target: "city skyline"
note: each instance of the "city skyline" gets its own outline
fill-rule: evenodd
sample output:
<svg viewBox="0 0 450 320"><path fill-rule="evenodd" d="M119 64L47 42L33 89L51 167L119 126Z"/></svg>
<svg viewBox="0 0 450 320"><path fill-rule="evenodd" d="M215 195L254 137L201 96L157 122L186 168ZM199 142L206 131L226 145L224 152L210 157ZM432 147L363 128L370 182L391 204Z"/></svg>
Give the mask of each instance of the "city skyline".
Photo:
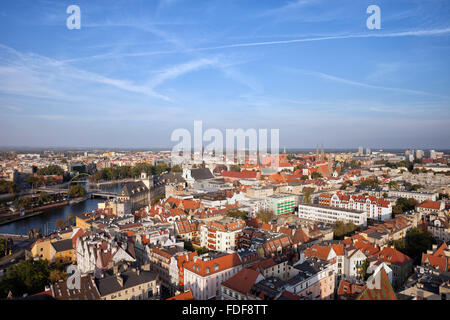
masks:
<svg viewBox="0 0 450 320"><path fill-rule="evenodd" d="M228 128L280 129L280 148L314 148L317 144L330 148L356 148L360 145L371 148L450 149L450 128L449 63L450 44L449 3L437 1L376 1L381 10L381 30L368 30L366 9L373 1L344 1L337 3L314 0L286 1L219 1L195 2L184 0L159 1L130 1L125 4L115 1L77 1L81 11L81 30L69 30L66 25L68 7L73 1L38 1L26 4L22 1L5 1L0 11L0 26L5 31L0 37L0 147L117 148L170 148L177 143L170 141L171 132L179 127L193 131L193 120L202 120L206 128L217 128L223 132Z"/></svg>

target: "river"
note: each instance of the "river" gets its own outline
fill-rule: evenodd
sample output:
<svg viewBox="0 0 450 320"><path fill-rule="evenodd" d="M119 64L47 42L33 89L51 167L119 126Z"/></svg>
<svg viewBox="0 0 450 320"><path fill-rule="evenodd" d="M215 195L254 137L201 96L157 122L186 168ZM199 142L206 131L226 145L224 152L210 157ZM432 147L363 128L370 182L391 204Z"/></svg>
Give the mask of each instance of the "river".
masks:
<svg viewBox="0 0 450 320"><path fill-rule="evenodd" d="M33 228L40 228L42 231L47 230L51 232L56 230L56 220L63 219L67 221L69 214L76 214L84 212L88 212L97 209L97 203L106 201L103 199L87 199L86 201L72 205L68 205L47 210L40 215L1 226L0 227L0 233L23 235L28 235L29 230ZM115 183L112 184L102 185L99 188L105 191L112 192L119 192L123 184Z"/></svg>

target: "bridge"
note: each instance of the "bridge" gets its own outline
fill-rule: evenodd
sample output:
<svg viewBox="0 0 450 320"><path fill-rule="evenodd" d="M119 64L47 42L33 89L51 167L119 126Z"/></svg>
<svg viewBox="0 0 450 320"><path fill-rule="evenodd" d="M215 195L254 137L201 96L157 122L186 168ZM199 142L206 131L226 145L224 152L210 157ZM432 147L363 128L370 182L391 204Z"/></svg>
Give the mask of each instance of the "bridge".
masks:
<svg viewBox="0 0 450 320"><path fill-rule="evenodd" d="M110 199L111 198L117 198L118 194L117 193L107 192L104 191L99 189L91 189L87 191L88 192L86 193L92 197L98 197Z"/></svg>

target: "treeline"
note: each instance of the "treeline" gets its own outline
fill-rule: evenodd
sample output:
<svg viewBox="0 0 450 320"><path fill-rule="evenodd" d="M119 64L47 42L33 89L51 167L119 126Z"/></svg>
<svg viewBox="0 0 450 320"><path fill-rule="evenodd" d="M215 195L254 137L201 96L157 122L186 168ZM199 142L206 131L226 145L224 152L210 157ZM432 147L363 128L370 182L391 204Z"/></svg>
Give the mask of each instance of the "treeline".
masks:
<svg viewBox="0 0 450 320"><path fill-rule="evenodd" d="M58 175L62 176L64 173L64 171L60 166L56 165L52 165L38 169L36 173L40 176L53 175Z"/></svg>
<svg viewBox="0 0 450 320"><path fill-rule="evenodd" d="M62 195L58 194L50 194L44 191L43 191L39 193L39 197L25 197L17 198L13 201L13 205L15 210L28 209L30 209L34 207L45 205L55 202L62 201L64 197Z"/></svg>
<svg viewBox="0 0 450 320"><path fill-rule="evenodd" d="M19 297L26 293L30 295L44 291L46 285L62 280L66 280L68 276L63 267L57 266L53 263L51 264L46 260L39 260L35 261L31 259L22 261L15 265L9 268L7 274L0 279L0 299L5 299L10 291L14 297Z"/></svg>
<svg viewBox="0 0 450 320"><path fill-rule="evenodd" d="M334 240L340 240L344 239L345 236L350 236L353 232L357 230L357 228L355 224L351 222L346 223L342 221L337 221L334 226L333 228L334 236Z"/></svg>
<svg viewBox="0 0 450 320"><path fill-rule="evenodd" d="M19 189L18 184L12 181L0 180L0 194L5 194L14 193L18 192Z"/></svg>
<svg viewBox="0 0 450 320"><path fill-rule="evenodd" d="M162 174L164 172L182 172L181 168L179 166L169 167L166 163L162 162L154 166L146 163L139 163L134 166L121 166L101 169L91 176L90 180L93 182L102 181L106 181L123 179L130 178L136 178L140 177L141 173L144 172L149 176Z"/></svg>
<svg viewBox="0 0 450 320"><path fill-rule="evenodd" d="M375 177L376 178L372 178L366 179L360 183L360 187L363 188L378 188L380 183L380 181Z"/></svg>

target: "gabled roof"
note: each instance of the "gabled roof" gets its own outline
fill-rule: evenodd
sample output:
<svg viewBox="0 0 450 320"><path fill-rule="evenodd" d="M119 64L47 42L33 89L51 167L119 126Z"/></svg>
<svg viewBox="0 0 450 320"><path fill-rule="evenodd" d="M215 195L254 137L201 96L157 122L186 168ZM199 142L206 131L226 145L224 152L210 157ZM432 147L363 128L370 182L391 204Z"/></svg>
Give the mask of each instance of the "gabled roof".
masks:
<svg viewBox="0 0 450 320"><path fill-rule="evenodd" d="M401 265L407 263L412 260L411 258L397 250L393 248L389 247L384 247L377 255L378 259L380 259L384 262L396 264Z"/></svg>
<svg viewBox="0 0 450 320"><path fill-rule="evenodd" d="M195 169L190 169L191 173L191 177L197 180L213 179L214 177L214 176L208 168L197 168Z"/></svg>
<svg viewBox="0 0 450 320"><path fill-rule="evenodd" d="M192 261L185 263L185 269L189 270L203 277L209 276L209 275L223 271L242 264L241 260L237 253L226 254L209 260L202 260L202 257L200 257L194 261Z"/></svg>
<svg viewBox="0 0 450 320"><path fill-rule="evenodd" d="M324 246L314 245L309 248L307 248L304 252L305 256L309 258L310 257L315 257L322 260L328 260L328 257L332 248L327 246Z"/></svg>
<svg viewBox="0 0 450 320"><path fill-rule="evenodd" d="M342 279L339 284L339 287L337 293L338 296L344 296L350 298L357 298L358 295L364 290L365 286L363 285L359 285L356 283Z"/></svg>
<svg viewBox="0 0 450 320"><path fill-rule="evenodd" d="M397 300L396 296L390 281L389 280L388 276L383 268L381 268L381 271L377 273L374 278L373 276L368 279L368 283L370 280L370 285L366 285L363 291L356 300Z"/></svg>
<svg viewBox="0 0 450 320"><path fill-rule="evenodd" d="M250 292L257 279L260 274L258 271L252 269L244 268L232 277L222 283L221 285L238 292L245 295Z"/></svg>
<svg viewBox="0 0 450 320"><path fill-rule="evenodd" d="M434 253L430 254L428 254L424 253L422 257L422 263L423 265L428 264L433 267L440 270L445 271L450 271L450 262L447 266L447 270L445 270L446 268L446 257L444 253L444 251L449 247L444 242Z"/></svg>
<svg viewBox="0 0 450 320"><path fill-rule="evenodd" d="M54 242L51 242L51 243L54 248L56 252L62 252L70 250L74 249L73 248L72 238L71 240L70 238L68 239L62 240Z"/></svg>
<svg viewBox="0 0 450 320"><path fill-rule="evenodd" d="M144 193L150 191L142 181L138 181L136 182L127 182L122 188L119 194L119 196L123 196L132 197L136 195Z"/></svg>
<svg viewBox="0 0 450 320"><path fill-rule="evenodd" d="M157 276L155 273L148 271L140 271L139 276L136 271L130 270L123 273L119 275L111 275L104 278L96 279L95 281L97 285L98 290L101 296L109 295L110 294L121 291L128 288L134 287L138 285L148 283L152 281L156 280ZM123 281L123 285L122 287L117 278L117 277L121 277Z"/></svg>
<svg viewBox="0 0 450 320"><path fill-rule="evenodd" d="M439 210L441 205L442 204L438 201L432 201L428 200L418 205L419 208L423 208L435 210Z"/></svg>

